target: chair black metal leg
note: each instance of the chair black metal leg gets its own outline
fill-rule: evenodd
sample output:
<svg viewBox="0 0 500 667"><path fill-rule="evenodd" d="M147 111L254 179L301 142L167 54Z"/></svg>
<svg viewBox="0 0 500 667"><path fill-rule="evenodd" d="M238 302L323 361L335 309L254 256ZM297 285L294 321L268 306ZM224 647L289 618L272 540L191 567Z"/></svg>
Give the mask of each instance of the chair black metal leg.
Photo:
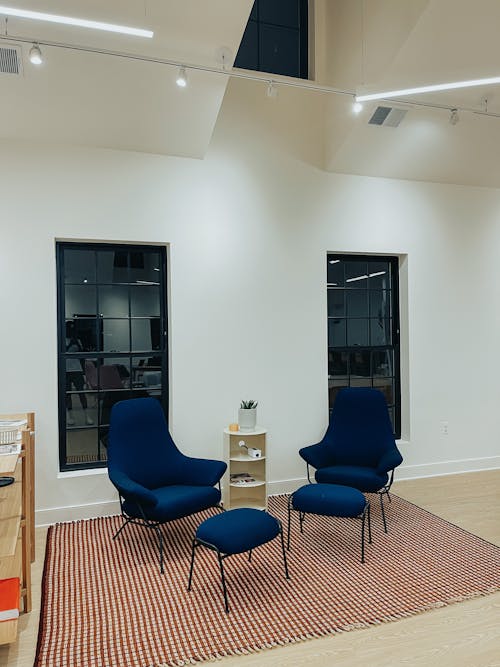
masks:
<svg viewBox="0 0 500 667"><path fill-rule="evenodd" d="M225 612L229 614L229 608L227 594L225 579L223 565L223 560L220 552L218 550L217 555L218 553L218 559L220 567L221 577L222 582L223 592L225 607Z"/></svg>
<svg viewBox="0 0 500 667"><path fill-rule="evenodd" d="M290 543L291 521L291 510L292 512L291 505L292 497L290 496L288 500L288 506L287 527L287 548L289 551L290 547Z"/></svg>
<svg viewBox="0 0 500 667"><path fill-rule="evenodd" d="M384 532L387 533L387 531L388 533L386 520L384 507L383 500L383 495L384 494L380 493L379 494L381 509L382 516L384 528Z"/></svg>
<svg viewBox="0 0 500 667"><path fill-rule="evenodd" d="M160 570L161 574L164 574L163 559L163 539L162 534L160 528L156 525L154 528L156 532L158 539L159 544L160 560Z"/></svg>
<svg viewBox="0 0 500 667"><path fill-rule="evenodd" d="M191 560L190 567L187 590L190 591L191 589L192 579L194 568L195 555L196 547L196 539L193 539L192 544Z"/></svg>
<svg viewBox="0 0 500 667"><path fill-rule="evenodd" d="M112 538L112 540L116 540L115 539L130 522L130 519L126 519L122 526L119 529Z"/></svg>
<svg viewBox="0 0 500 667"><path fill-rule="evenodd" d="M364 554L365 550L365 526L366 514L366 510L364 510L362 516L362 520L361 541L361 563L365 563L365 558Z"/></svg>
<svg viewBox="0 0 500 667"><path fill-rule="evenodd" d="M281 544L282 550L283 558L285 573L285 577L286 579L290 579L286 555L283 531L282 527L281 526L280 533Z"/></svg>
<svg viewBox="0 0 500 667"><path fill-rule="evenodd" d="M367 509L368 527L369 543L372 544L372 540L371 521L371 507L369 501L367 501Z"/></svg>
<svg viewBox="0 0 500 667"><path fill-rule="evenodd" d="M251 562L252 556L252 550L249 551L248 561Z"/></svg>
<svg viewBox="0 0 500 667"><path fill-rule="evenodd" d="M390 502L392 502L392 500L388 489L386 493L389 501Z"/></svg>

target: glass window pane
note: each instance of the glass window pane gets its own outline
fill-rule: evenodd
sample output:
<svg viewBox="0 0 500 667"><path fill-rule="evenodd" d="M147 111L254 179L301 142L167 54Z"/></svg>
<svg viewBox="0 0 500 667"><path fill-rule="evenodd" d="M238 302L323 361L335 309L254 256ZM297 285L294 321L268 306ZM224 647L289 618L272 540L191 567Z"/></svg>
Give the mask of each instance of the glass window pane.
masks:
<svg viewBox="0 0 500 667"><path fill-rule="evenodd" d="M370 350L363 350L363 351L350 352L350 373L351 377L355 376L368 377L371 375L370 358Z"/></svg>
<svg viewBox="0 0 500 667"><path fill-rule="evenodd" d="M120 390L128 388L130 383L130 362L128 357L121 357L119 358L106 358L101 360L98 366L97 371L100 392L111 390Z"/></svg>
<svg viewBox="0 0 500 667"><path fill-rule="evenodd" d="M374 346L391 345L391 319L370 319L371 339L371 345Z"/></svg>
<svg viewBox="0 0 500 667"><path fill-rule="evenodd" d="M161 384L162 361L160 357L134 357L132 360L132 381L131 385L134 389L138 389L155 385Z"/></svg>
<svg viewBox="0 0 500 667"><path fill-rule="evenodd" d="M372 351L372 372L375 377L378 376L385 377L394 375L393 364L393 358L394 354L392 350L384 350L380 351Z"/></svg>
<svg viewBox="0 0 500 667"><path fill-rule="evenodd" d="M66 435L66 463L69 465L88 464L102 460L99 450L100 448L97 428L72 428L67 430Z"/></svg>
<svg viewBox="0 0 500 667"><path fill-rule="evenodd" d="M102 335L102 350L105 352L126 352L130 350L129 320L101 319Z"/></svg>
<svg viewBox="0 0 500 667"><path fill-rule="evenodd" d="M97 348L97 318L79 318L81 317L66 321L65 325L66 329L66 334L63 346L63 351L71 353L85 351L83 352L95 351Z"/></svg>
<svg viewBox="0 0 500 667"><path fill-rule="evenodd" d="M157 350L161 349L161 341L160 318L145 318L147 319L133 320L131 322L132 336L132 350L136 352L141 351Z"/></svg>
<svg viewBox="0 0 500 667"><path fill-rule="evenodd" d="M386 317L391 317L391 292L387 290L374 290L370 292L370 316L381 318Z"/></svg>
<svg viewBox="0 0 500 667"><path fill-rule="evenodd" d="M120 285L106 285L99 287L99 312L101 317L129 317L129 299L128 286Z"/></svg>
<svg viewBox="0 0 500 667"><path fill-rule="evenodd" d="M159 285L161 266L159 253L146 251L142 252L138 251L132 251L130 254L130 283L153 283Z"/></svg>
<svg viewBox="0 0 500 667"><path fill-rule="evenodd" d="M129 276L128 267L129 261L128 252L124 251L103 250L97 252L97 283L125 283L129 282Z"/></svg>
<svg viewBox="0 0 500 667"><path fill-rule="evenodd" d="M64 249L64 283L79 283L84 284L96 282L96 253L92 250L76 250Z"/></svg>
<svg viewBox="0 0 500 667"><path fill-rule="evenodd" d="M384 395L389 406L392 406L394 402L394 387L392 378L383 379L379 378L374 378L373 382L373 386L380 390Z"/></svg>
<svg viewBox="0 0 500 667"><path fill-rule="evenodd" d="M368 263L369 283L369 287L371 288L390 289L391 285L390 264L387 262L377 262L373 261Z"/></svg>
<svg viewBox="0 0 500 667"><path fill-rule="evenodd" d="M131 316L144 316L148 317L160 315L160 290L159 286L131 286Z"/></svg>
<svg viewBox="0 0 500 667"><path fill-rule="evenodd" d="M329 347L346 347L346 323L345 319L340 319L328 318L328 343Z"/></svg>
<svg viewBox="0 0 500 667"><path fill-rule="evenodd" d="M123 391L118 391L108 390L100 393L99 400L99 422L101 429L101 437L105 431L103 433L102 427L106 427L109 426L112 407L118 402L129 399L131 395L129 390Z"/></svg>
<svg viewBox="0 0 500 667"><path fill-rule="evenodd" d="M345 295L344 290L336 289L328 289L328 316L333 317L340 317L345 315Z"/></svg>
<svg viewBox="0 0 500 667"><path fill-rule="evenodd" d="M347 317L369 317L368 292L365 290L359 290L349 289L344 291L346 295Z"/></svg>
<svg viewBox="0 0 500 667"><path fill-rule="evenodd" d="M328 394L329 392L329 407L332 408L336 398L341 389L349 386L348 381L336 380L330 380L329 383Z"/></svg>
<svg viewBox="0 0 500 667"><path fill-rule="evenodd" d="M343 287L344 285L344 263L340 260L332 256L328 256L327 265L327 281L328 285Z"/></svg>
<svg viewBox="0 0 500 667"><path fill-rule="evenodd" d="M350 382L350 386L353 387L370 387L372 386L372 382L371 378L355 378L351 377Z"/></svg>
<svg viewBox="0 0 500 667"><path fill-rule="evenodd" d="M67 429L87 427L91 427L97 424L97 393L88 391L84 388L80 389L82 386L81 382L82 374L78 374L71 372L66 372L66 385L67 389L65 398L66 416L66 425Z"/></svg>
<svg viewBox="0 0 500 667"><path fill-rule="evenodd" d="M71 319L77 316L95 316L96 312L96 289L95 285L71 285L65 287L65 315L66 319Z"/></svg>
<svg viewBox="0 0 500 667"><path fill-rule="evenodd" d="M360 288L365 289L368 287L368 276L367 263L362 261L345 261L345 281L346 287L356 289Z"/></svg>
<svg viewBox="0 0 500 667"><path fill-rule="evenodd" d="M329 375L338 377L340 376L347 377L348 373L348 360L349 352L340 352L329 350Z"/></svg>
<svg viewBox="0 0 500 667"><path fill-rule="evenodd" d="M369 338L368 331L369 333L368 319L355 319L351 320L347 320L347 346L357 346L366 347L369 343Z"/></svg>

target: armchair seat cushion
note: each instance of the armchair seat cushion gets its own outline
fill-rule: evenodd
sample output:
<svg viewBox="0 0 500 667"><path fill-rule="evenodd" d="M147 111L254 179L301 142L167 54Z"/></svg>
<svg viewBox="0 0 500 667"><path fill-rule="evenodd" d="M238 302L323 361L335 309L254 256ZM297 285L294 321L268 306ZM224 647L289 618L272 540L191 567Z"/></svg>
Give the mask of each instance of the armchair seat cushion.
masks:
<svg viewBox="0 0 500 667"><path fill-rule="evenodd" d="M237 508L209 518L200 525L196 532L196 538L215 547L225 554L235 554L245 552L255 548L272 540L280 533L281 527L277 519L266 512L251 508Z"/></svg>
<svg viewBox="0 0 500 667"><path fill-rule="evenodd" d="M318 469L315 474L315 478L318 483L335 484L351 487L363 492L377 492L388 483L388 473L377 473L375 469L369 467L349 465L337 465Z"/></svg>
<svg viewBox="0 0 500 667"><path fill-rule="evenodd" d="M153 508L148 508L147 514L147 518L154 521L165 522L181 518L214 506L219 503L221 496L220 492L217 488L205 486L174 485L170 485L152 490L157 499L157 505ZM126 500L124 504L123 508L129 516L142 518L135 503Z"/></svg>

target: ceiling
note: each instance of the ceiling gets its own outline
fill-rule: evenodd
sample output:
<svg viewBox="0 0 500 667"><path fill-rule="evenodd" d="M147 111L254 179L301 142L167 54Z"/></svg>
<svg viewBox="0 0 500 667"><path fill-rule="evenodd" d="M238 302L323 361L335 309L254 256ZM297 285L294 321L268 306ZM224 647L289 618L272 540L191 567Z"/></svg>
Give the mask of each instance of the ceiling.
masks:
<svg viewBox="0 0 500 667"><path fill-rule="evenodd" d="M59 142L192 157L203 157L207 149L227 84L227 76L189 70L189 86L180 90L175 84L177 68L167 65L51 47L41 45L45 64L36 68L26 58L31 45L26 43L23 47L23 77L0 74L0 137ZM93 48L221 68L219 51L223 46L235 57L253 0L106 0L45 0L41 3L30 0L8 0L10 6L154 30L153 40L25 19L8 18L8 34L41 41L61 42Z"/></svg>
<svg viewBox="0 0 500 667"><path fill-rule="evenodd" d="M206 154L226 91L228 76L188 69L189 86L181 90L174 84L178 68L162 64L41 45L45 61L38 69L26 57L32 43L23 44L24 64L23 77L0 74L0 137L91 146L199 158ZM321 84L359 92L371 92L449 81L500 75L500 42L496 35L500 19L500 1L491 0L314 0L315 51L314 56L315 78ZM473 113L485 109L485 96L489 112L500 114L500 85L405 98L408 112L399 128L373 127L367 122L378 103L367 103L357 117L351 111L351 98L324 94L323 105L311 104L309 124L324 126L324 168L330 171L397 178L500 187L500 170L497 147L500 142L500 119ZM220 49L225 46L235 58L253 0L46 0L8 0L11 6L153 29L153 40L20 19L9 18L8 35L75 45L178 62L220 68ZM426 104L463 107L458 125L449 124L449 111L410 105L415 101ZM243 89L263 91L244 82L228 91L228 96L241 95ZM316 93L297 91L306 100ZM293 115L293 109L281 108L280 113Z"/></svg>
<svg viewBox="0 0 500 667"><path fill-rule="evenodd" d="M500 114L500 86L495 85L405 97L403 105L391 100L366 103L359 116L352 115L352 99L335 96L328 99L326 115L326 169L337 172L483 186L500 187L500 168L498 157L500 138L500 118L481 115L486 107L490 113ZM341 85L357 92L376 92L500 75L500 42L496 34L500 19L500 2L494 0L414 0L406 4L394 0L335 0L330 18L330 37L334 42L340 32L344 53L325 69L331 85ZM399 128L370 126L368 121L378 104L409 109ZM450 125L450 111L411 105L415 102L432 105L465 108L470 111L459 111L459 124Z"/></svg>

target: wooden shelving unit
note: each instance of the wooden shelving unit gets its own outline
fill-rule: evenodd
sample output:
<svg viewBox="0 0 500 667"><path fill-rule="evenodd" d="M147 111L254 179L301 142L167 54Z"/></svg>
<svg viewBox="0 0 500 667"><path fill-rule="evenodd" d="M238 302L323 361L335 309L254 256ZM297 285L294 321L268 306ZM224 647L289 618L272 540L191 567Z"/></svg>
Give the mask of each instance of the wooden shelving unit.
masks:
<svg viewBox="0 0 500 667"><path fill-rule="evenodd" d="M0 579L19 578L21 583L21 610L27 613L32 609L31 590L31 564L35 558L34 523L34 449L35 427L34 413L18 414L0 416L0 420L26 420L26 426L20 429L21 439L21 453L12 455L0 455L0 476L14 476L15 482L9 486L0 488ZM18 619L0 622L0 645L13 642L17 640Z"/></svg>
<svg viewBox="0 0 500 667"><path fill-rule="evenodd" d="M245 507L267 510L267 471L266 448L266 429L257 429L251 432L245 431L239 431L235 432L224 429L224 454L228 467L223 482L223 502L226 509ZM245 472L249 473L256 481L243 484L231 483L231 475ZM262 450L262 457L257 459L251 457L246 454L246 449L239 446L239 441L244 441L247 446Z"/></svg>

